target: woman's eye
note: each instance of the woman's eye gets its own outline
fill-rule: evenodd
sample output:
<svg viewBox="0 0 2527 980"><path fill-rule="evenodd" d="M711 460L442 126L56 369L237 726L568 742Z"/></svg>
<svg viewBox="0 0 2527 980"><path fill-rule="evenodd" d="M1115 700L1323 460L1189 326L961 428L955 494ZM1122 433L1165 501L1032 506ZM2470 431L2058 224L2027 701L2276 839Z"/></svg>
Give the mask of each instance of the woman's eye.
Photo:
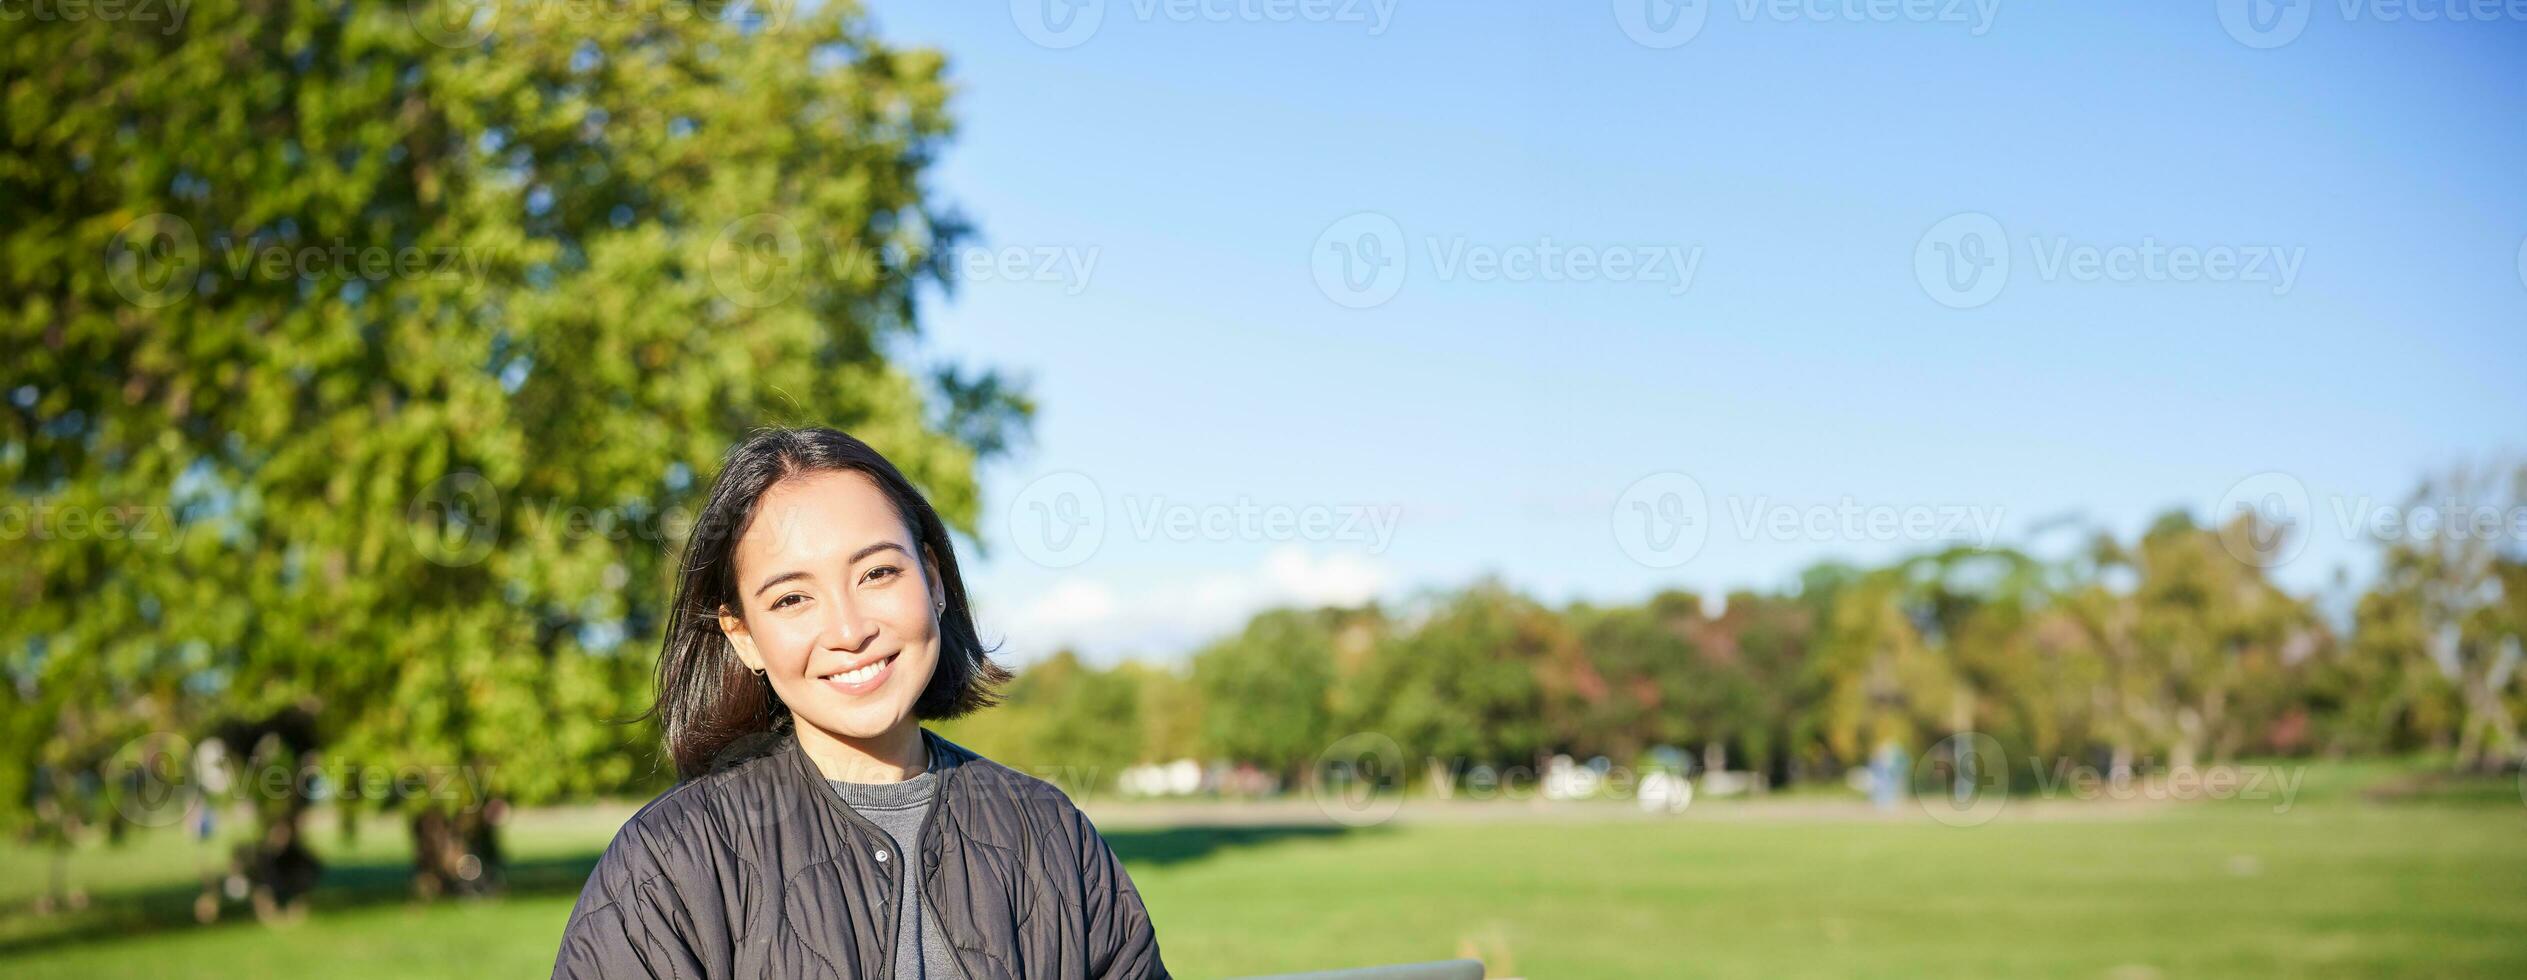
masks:
<svg viewBox="0 0 2527 980"><path fill-rule="evenodd" d="M771 605L772 609L781 609L800 601L804 601L805 596L795 593L782 596Z"/></svg>
<svg viewBox="0 0 2527 980"><path fill-rule="evenodd" d="M893 566L881 566L871 570L867 575L865 581L878 581L890 578L900 572Z"/></svg>

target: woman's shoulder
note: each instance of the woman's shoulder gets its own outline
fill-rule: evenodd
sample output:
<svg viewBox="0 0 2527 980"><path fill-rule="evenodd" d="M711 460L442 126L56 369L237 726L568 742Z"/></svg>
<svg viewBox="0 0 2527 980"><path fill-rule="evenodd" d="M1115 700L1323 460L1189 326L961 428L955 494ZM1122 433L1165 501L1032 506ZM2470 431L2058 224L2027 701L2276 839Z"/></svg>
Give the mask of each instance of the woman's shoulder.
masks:
<svg viewBox="0 0 2527 980"><path fill-rule="evenodd" d="M1063 779L1093 779L1094 772L1071 772L1057 766L1032 772L1007 765L947 742L956 751L958 771L949 784L959 799L958 809L979 815L962 820L969 835L1014 849L1021 839L1038 842L1051 838L1068 849L1084 835L1095 836L1092 824L1060 784Z"/></svg>

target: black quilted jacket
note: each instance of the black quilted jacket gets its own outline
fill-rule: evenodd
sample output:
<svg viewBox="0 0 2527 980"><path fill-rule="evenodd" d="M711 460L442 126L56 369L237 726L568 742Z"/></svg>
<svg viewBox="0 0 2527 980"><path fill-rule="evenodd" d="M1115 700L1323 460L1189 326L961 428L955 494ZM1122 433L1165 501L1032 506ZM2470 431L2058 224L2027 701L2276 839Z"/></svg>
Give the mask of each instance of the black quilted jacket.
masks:
<svg viewBox="0 0 2527 980"><path fill-rule="evenodd" d="M891 978L903 872L923 874L922 897L969 979L1167 978L1150 919L1129 876L1087 818L1052 784L998 765L924 729L932 753L952 754L915 855L892 854L886 835L840 800L794 737L780 737L755 756L680 785L639 810L618 833L590 875L565 930L554 971L555 978Z"/></svg>

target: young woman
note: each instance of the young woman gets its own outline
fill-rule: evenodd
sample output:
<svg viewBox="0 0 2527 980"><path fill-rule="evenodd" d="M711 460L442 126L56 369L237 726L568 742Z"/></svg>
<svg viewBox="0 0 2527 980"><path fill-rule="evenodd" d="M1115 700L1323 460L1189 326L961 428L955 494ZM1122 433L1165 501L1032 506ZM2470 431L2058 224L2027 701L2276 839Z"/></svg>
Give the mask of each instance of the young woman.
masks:
<svg viewBox="0 0 2527 980"><path fill-rule="evenodd" d="M1126 872L1087 819L1052 785L991 762L920 727L996 703L995 686L1009 677L981 645L944 523L894 466L859 439L828 429L766 431L730 453L685 549L659 671L656 707L681 783L638 811L615 837L588 880L564 932L554 976L598 978L1134 978L1167 976L1145 907Z"/></svg>

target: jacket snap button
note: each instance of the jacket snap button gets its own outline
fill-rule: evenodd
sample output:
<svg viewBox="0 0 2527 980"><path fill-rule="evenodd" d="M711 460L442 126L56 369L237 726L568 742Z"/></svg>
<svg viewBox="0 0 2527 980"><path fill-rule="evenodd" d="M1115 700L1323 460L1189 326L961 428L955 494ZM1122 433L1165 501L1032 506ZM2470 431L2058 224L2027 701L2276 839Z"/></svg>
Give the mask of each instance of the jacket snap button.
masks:
<svg viewBox="0 0 2527 980"><path fill-rule="evenodd" d="M879 849L875 851L875 859L880 862L885 862L888 858L887 852L883 849Z"/></svg>

